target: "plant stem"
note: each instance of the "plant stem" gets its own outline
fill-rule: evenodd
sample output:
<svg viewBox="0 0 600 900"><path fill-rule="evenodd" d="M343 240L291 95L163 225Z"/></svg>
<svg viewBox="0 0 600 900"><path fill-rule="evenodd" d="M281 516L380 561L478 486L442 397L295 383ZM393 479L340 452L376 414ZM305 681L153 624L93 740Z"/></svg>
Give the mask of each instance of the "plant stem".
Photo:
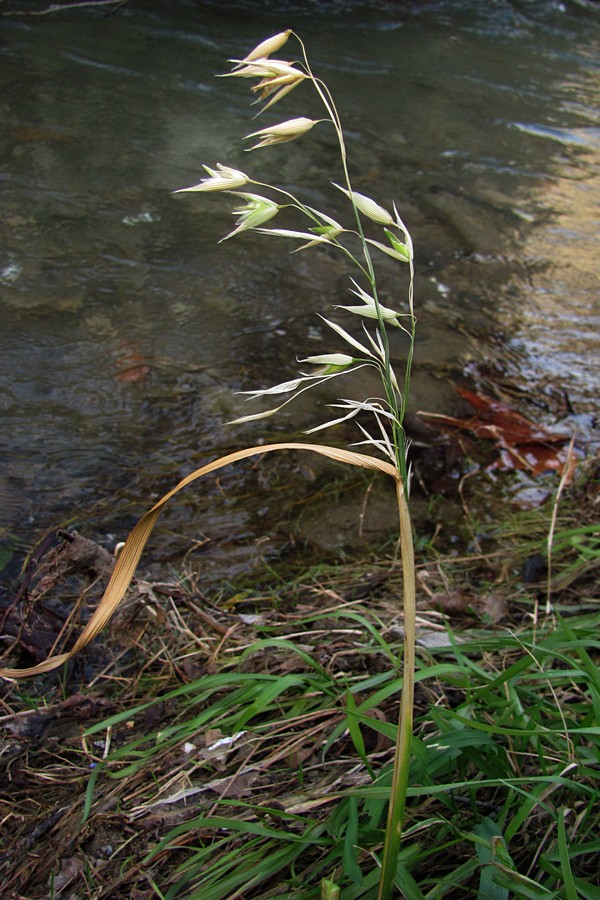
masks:
<svg viewBox="0 0 600 900"><path fill-rule="evenodd" d="M415 651L416 591L412 529L405 487L401 479L397 478L396 487L399 516L403 580L404 616L404 631L403 679L390 799L378 896L378 900L389 900L393 895L405 810L409 771L413 726Z"/></svg>

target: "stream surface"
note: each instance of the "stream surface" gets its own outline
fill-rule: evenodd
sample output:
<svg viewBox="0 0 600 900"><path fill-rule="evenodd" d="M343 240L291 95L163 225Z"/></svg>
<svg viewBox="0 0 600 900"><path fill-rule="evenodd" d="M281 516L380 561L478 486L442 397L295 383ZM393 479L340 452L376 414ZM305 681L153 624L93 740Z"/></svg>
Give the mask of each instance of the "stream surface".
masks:
<svg viewBox="0 0 600 900"><path fill-rule="evenodd" d="M590 427L600 380L598 213L600 206L600 6L590 2L309 2L128 2L116 11L77 9L49 15L10 15L11 10L43 11L50 4L6 0L0 20L0 178L3 232L0 252L0 529L6 565L53 528L72 525L107 544L122 538L150 503L201 462L249 443L293 436L329 414L309 397L264 424L229 428L223 423L249 410L235 392L280 382L297 374L296 357L342 349L318 316L347 301L348 270L340 258L316 251L290 256L287 242L249 235L218 245L233 223L229 197L170 193L200 180L203 165L227 164L284 185L335 217L345 215L343 197L329 185L341 178L332 132L318 127L300 141L250 154L242 151L242 136L271 122L320 112L307 88L300 88L255 123L246 81L214 78L263 39L290 26L302 36L314 69L328 82L345 125L354 187L388 206L394 199L416 245L416 304L419 333L411 407L452 414L455 404L454 383L473 371L497 370L539 399L538 418L548 424L570 414ZM319 484L319 466L304 460L228 469L218 481L192 489L165 515L154 549L164 562L180 540L201 549L208 540L235 572L237 544L253 547L264 526L274 526L308 484ZM396 306L406 303L406 283L399 282Z"/></svg>

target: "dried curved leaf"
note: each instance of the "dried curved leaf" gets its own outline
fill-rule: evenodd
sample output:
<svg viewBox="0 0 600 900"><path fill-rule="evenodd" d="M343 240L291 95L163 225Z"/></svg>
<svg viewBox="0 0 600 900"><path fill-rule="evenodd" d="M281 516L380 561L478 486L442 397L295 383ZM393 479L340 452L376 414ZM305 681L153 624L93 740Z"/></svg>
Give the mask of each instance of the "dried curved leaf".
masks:
<svg viewBox="0 0 600 900"><path fill-rule="evenodd" d="M0 677L11 679L25 678L51 671L62 665L82 649L102 631L118 607L132 579L146 543L164 505L182 489L201 477L238 461L270 452L282 450L292 450L311 451L336 461L384 473L399 481L399 475L396 468L388 462L371 456L334 447L295 442L285 442L245 448L219 458L197 469L183 479L160 499L138 522L129 535L122 549L101 601L70 651L53 656L32 667L20 669L0 668Z"/></svg>

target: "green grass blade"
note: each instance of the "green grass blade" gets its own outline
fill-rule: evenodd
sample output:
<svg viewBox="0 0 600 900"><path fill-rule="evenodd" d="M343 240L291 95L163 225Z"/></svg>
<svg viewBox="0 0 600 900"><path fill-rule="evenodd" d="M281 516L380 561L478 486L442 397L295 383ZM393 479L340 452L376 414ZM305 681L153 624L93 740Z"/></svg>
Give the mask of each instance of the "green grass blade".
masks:
<svg viewBox="0 0 600 900"><path fill-rule="evenodd" d="M359 866L357 861L358 837L359 830L358 815L358 804L356 798L352 797L347 805L348 815L342 853L342 861L344 870L352 882L361 885L363 881L362 871Z"/></svg>
<svg viewBox="0 0 600 900"><path fill-rule="evenodd" d="M575 884L572 871L565 822L566 810L558 810L558 847L559 851L561 868L566 897L566 900L577 900L578 894Z"/></svg>
<svg viewBox="0 0 600 900"><path fill-rule="evenodd" d="M487 817L473 829L475 834L486 839L486 843L476 842L477 854L481 865L480 878L477 900L508 900L509 894L508 888L499 885L495 879L495 869L490 865L495 855L491 842L492 838L502 841L503 846L506 846L503 840L502 835L496 823L491 818Z"/></svg>

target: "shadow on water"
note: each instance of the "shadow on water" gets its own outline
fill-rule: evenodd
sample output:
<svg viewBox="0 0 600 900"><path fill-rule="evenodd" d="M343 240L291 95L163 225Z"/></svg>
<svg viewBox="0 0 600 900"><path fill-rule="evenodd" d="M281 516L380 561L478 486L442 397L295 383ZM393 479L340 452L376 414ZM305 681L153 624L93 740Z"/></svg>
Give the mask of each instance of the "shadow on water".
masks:
<svg viewBox="0 0 600 900"><path fill-rule="evenodd" d="M76 525L110 545L123 537L149 502L206 458L261 439L282 438L322 419L322 407L301 403L265 426L227 429L222 424L241 410L235 390L270 384L296 372L295 356L333 349L318 316L345 298L347 274L340 260L324 255L291 257L278 243L248 237L218 246L231 223L228 203L221 198L172 197L171 190L198 180L202 163L222 162L279 180L337 216L341 200L327 184L339 177L333 136L317 129L303 142L246 157L239 140L252 128L244 86L213 76L267 35L292 25L303 35L316 69L329 81L347 129L356 189L396 201L417 245L419 333L413 407L451 414L457 405L454 384L492 372L521 386L523 404L534 398L540 419L592 413L598 387L598 267L594 245L599 193L598 66L600 25L596 5L572 2L502 3L181 3L127 3L114 15L84 9L36 17L3 15L0 52L1 164L5 235L0 253L0 375L2 533L5 565L51 528ZM326 521L323 512L345 488L310 460L268 461L194 489L166 514L148 557L162 563L207 540L231 576L264 557L260 536L264 525L284 535L278 546L307 541L322 552L335 553L357 540L356 506L342 504ZM316 113L312 98L295 93L283 117ZM387 506L384 499L363 535L381 543ZM364 498L369 487L351 482L350 490ZM347 444L355 435L342 431L332 439ZM316 499L318 514L307 518L304 509Z"/></svg>

